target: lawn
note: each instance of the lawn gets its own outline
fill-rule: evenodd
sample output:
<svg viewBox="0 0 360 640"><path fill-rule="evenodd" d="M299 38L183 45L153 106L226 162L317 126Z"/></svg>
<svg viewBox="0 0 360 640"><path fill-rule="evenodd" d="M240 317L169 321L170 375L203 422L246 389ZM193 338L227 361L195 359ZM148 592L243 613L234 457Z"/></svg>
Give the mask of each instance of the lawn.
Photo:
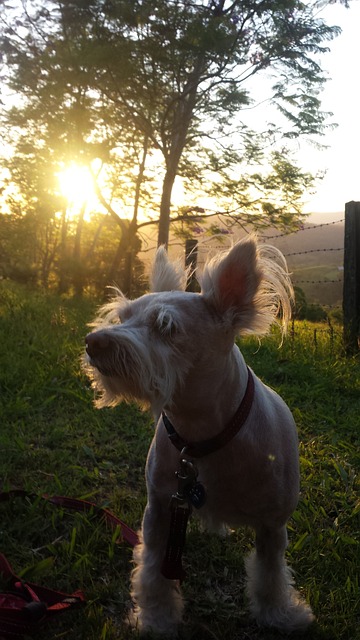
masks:
<svg viewBox="0 0 360 640"><path fill-rule="evenodd" d="M87 323L92 319L96 305L93 300L45 296L4 282L0 284L0 394L1 427L0 436L0 489L23 488L34 494L60 494L89 500L108 508L135 529L139 526L145 502L143 471L152 432L151 416L132 406L95 410L91 390L79 367ZM340 328L330 333L326 325L316 327L298 323L280 348L276 332L259 344L253 337L242 340L240 345L248 363L263 380L280 392L291 408L298 424L302 473L301 501L289 523L289 561L295 572L297 585L312 605L318 620L306 634L306 640L360 640L359 551L359 504L358 493L360 406L360 360L343 357ZM41 500L17 499L0 504L0 548L18 574L29 580L68 592L83 588L86 595L86 606L58 617L37 635L38 640L119 640L135 637L124 622L130 603L128 591L132 549L124 542L116 543L117 534L94 516L58 509ZM188 577L183 587L187 603L185 622L179 633L180 640L242 639L275 640L283 637L274 631L259 630L248 614L244 589L243 557L253 545L251 530L234 531L226 540L201 532L193 519L188 535L185 561Z"/></svg>

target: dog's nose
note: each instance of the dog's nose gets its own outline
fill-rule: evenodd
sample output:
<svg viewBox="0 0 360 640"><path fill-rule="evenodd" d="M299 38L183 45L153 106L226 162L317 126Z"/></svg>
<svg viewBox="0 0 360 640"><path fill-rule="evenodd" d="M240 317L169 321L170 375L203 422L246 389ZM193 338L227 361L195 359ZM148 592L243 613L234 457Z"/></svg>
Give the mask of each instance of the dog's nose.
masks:
<svg viewBox="0 0 360 640"><path fill-rule="evenodd" d="M105 334L101 332L94 332L88 334L85 339L86 349L87 353L91 356L94 356L100 352L108 347L110 342L109 337Z"/></svg>

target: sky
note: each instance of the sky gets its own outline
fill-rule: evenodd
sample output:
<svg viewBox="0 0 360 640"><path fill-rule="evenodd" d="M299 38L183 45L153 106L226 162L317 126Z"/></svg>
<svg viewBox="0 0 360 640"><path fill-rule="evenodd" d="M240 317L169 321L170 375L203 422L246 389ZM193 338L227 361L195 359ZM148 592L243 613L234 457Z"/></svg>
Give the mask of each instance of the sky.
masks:
<svg viewBox="0 0 360 640"><path fill-rule="evenodd" d="M299 153L299 159L303 167L308 171L327 170L326 175L314 196L310 198L305 207L305 212L343 212L345 203L352 200L360 201L360 42L359 38L360 18L360 0L351 0L349 10L341 5L331 5L321 12L327 24L339 25L343 32L329 44L331 51L322 57L322 66L329 74L329 79L322 94L322 105L324 110L333 112L333 121L338 123L338 128L327 133L323 141L329 147L323 151L307 150Z"/></svg>

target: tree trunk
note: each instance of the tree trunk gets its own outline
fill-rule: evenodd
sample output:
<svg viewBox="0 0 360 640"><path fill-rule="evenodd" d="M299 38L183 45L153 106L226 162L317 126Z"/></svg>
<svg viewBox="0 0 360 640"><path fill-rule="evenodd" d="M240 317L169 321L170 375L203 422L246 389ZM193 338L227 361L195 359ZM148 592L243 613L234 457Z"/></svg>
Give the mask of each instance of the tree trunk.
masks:
<svg viewBox="0 0 360 640"><path fill-rule="evenodd" d="M100 222L97 228L92 242L89 248L85 257L85 263L88 263L92 257L95 251L96 246L101 234L102 229L105 223L105 215L102 220Z"/></svg>
<svg viewBox="0 0 360 640"><path fill-rule="evenodd" d="M165 245L166 249L168 247L170 222L171 200L171 196L176 174L173 170L167 170L164 178L163 185L159 219L158 236L158 246Z"/></svg>
<svg viewBox="0 0 360 640"><path fill-rule="evenodd" d="M76 230L73 255L73 280L75 295L80 296L82 295L84 282L83 281L83 272L81 260L81 239L83 226L84 222L84 218L86 207L86 203L84 202L79 213Z"/></svg>
<svg viewBox="0 0 360 640"><path fill-rule="evenodd" d="M170 147L166 161L167 168L164 179L160 209L158 237L158 246L163 245L168 246L169 237L171 202L171 198L172 190L176 176L178 172L179 163L186 143L189 127L192 119L196 103L197 93L199 83L203 69L204 63L204 57L201 55L196 62L182 93L179 97L173 116L173 123Z"/></svg>
<svg viewBox="0 0 360 640"><path fill-rule="evenodd" d="M45 244L44 251L41 257L41 283L45 290L49 289L48 288L50 271L54 263L58 245L57 238L57 234L52 233L52 222L47 222L45 229Z"/></svg>
<svg viewBox="0 0 360 640"><path fill-rule="evenodd" d="M132 291L133 271L133 260L134 256L132 242L132 238L129 238L129 242L126 248L125 259L124 264L123 287L122 289L124 294L130 299Z"/></svg>
<svg viewBox="0 0 360 640"><path fill-rule="evenodd" d="M144 140L142 158L139 167L136 183L134 203L133 213L133 217L128 230L128 238L125 257L123 285L123 292L130 298L132 291L135 242L137 230L138 215L141 190L141 186L143 182L147 155L148 151L148 136L145 135Z"/></svg>
<svg viewBox="0 0 360 640"><path fill-rule="evenodd" d="M117 286L121 286L121 289L123 289L123 282L119 283L117 279L117 275L121 259L125 254L128 244L128 230L126 233L122 233L117 249L115 253L108 277L109 283L114 284ZM125 293L125 291L122 292Z"/></svg>
<svg viewBox="0 0 360 640"><path fill-rule="evenodd" d="M59 268L59 277L58 290L60 294L65 293L68 287L66 273L66 256L67 234L67 210L65 206L62 213L61 224L61 238L60 245Z"/></svg>

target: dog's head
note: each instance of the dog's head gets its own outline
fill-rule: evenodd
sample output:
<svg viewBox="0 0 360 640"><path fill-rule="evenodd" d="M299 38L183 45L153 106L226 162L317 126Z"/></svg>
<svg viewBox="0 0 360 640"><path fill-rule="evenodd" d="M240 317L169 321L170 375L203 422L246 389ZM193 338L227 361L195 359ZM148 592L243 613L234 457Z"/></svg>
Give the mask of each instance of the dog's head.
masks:
<svg viewBox="0 0 360 640"><path fill-rule="evenodd" d="M177 264L170 263L164 248L160 248L157 252L151 276L151 292L133 301L128 300L119 290L113 300L102 308L94 326L94 331L86 337L86 369L93 381L93 386L100 395L97 401L97 406L114 405L123 399L136 400L151 407L156 414L173 401L177 391L185 385L189 372L211 377L230 356L236 334L253 333L264 334L272 322L281 315L285 327L290 314L291 284L284 259L277 249L257 245L253 238L247 238L207 263L200 279L201 293L185 292L187 272Z"/></svg>

